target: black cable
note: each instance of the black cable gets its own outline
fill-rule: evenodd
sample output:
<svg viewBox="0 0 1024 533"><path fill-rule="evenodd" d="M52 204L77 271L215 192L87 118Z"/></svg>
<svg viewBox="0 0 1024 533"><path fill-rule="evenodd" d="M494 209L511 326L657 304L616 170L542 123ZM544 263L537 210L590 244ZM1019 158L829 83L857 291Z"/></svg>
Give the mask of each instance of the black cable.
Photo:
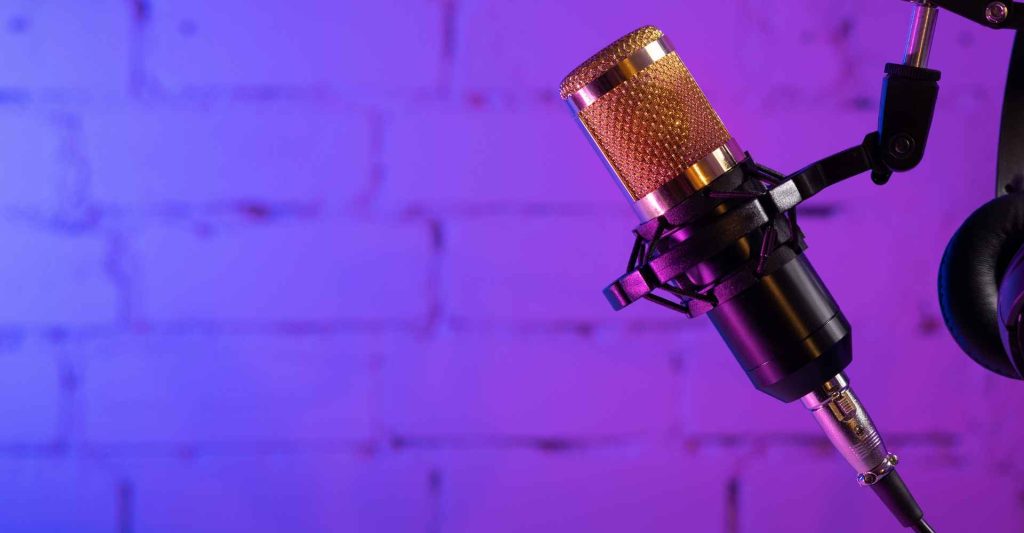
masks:
<svg viewBox="0 0 1024 533"><path fill-rule="evenodd" d="M870 487L905 528L911 528L917 533L935 533L924 519L924 514L897 471L893 470Z"/></svg>

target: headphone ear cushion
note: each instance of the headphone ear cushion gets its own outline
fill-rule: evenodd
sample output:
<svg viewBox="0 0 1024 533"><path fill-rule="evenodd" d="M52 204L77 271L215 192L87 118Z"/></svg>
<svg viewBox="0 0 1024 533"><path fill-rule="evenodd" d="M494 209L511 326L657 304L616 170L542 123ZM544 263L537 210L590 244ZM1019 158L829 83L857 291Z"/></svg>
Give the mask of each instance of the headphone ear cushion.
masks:
<svg viewBox="0 0 1024 533"><path fill-rule="evenodd" d="M999 284L1012 258L1024 242L1024 193L1016 193L1000 197L988 202L974 212L955 233L945 251L939 271L939 300L946 326L964 352L985 368L1004 376L1021 379L1013 367L1000 335L1001 327L998 316Z"/></svg>

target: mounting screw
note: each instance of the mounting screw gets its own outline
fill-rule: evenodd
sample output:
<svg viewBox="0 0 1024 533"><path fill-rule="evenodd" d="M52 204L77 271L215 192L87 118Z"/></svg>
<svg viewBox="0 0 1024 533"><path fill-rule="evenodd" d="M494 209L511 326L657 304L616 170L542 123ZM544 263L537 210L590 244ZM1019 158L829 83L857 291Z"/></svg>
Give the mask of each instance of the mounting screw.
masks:
<svg viewBox="0 0 1024 533"><path fill-rule="evenodd" d="M915 144L912 138L906 134L899 134L891 140L889 147L890 154L894 157L902 159L909 155L913 149Z"/></svg>
<svg viewBox="0 0 1024 533"><path fill-rule="evenodd" d="M870 485L874 484L877 480L877 478L875 474L869 472L869 473L860 474L858 477L859 482L864 485Z"/></svg>
<svg viewBox="0 0 1024 533"><path fill-rule="evenodd" d="M996 1L988 4L985 9L985 16L988 21L993 24L1000 24L1006 21L1009 11L1007 6L1002 2Z"/></svg>

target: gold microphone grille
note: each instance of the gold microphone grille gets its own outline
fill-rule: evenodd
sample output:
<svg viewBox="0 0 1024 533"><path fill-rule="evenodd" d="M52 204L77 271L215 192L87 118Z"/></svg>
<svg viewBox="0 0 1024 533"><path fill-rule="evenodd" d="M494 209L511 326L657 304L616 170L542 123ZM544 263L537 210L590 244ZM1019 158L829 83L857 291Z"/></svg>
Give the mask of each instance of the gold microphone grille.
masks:
<svg viewBox="0 0 1024 533"><path fill-rule="evenodd" d="M674 51L643 68L579 111L580 119L632 198L637 200L682 176L690 181L688 188L696 190L707 184L703 180L717 176L697 176L695 183L684 171L730 141L731 136L686 67ZM633 54L663 35L654 27L643 27L620 39L573 71L561 84L565 98L579 91Z"/></svg>

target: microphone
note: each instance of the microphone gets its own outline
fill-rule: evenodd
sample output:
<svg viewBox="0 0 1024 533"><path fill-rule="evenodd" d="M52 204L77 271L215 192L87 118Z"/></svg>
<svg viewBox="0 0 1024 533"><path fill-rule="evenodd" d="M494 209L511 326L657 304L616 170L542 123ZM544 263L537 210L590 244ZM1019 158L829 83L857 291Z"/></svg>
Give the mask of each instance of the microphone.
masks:
<svg viewBox="0 0 1024 533"><path fill-rule="evenodd" d="M785 402L801 400L839 452L856 471L861 485L872 487L905 527L931 532L922 512L896 471L897 457L890 453L842 371L852 362L851 326L802 251L806 248L793 207L809 187L755 163L726 128L665 35L650 25L625 35L578 66L561 82L560 93L641 220L626 273L604 290L615 310L644 298L692 317L707 314L756 389Z"/></svg>

